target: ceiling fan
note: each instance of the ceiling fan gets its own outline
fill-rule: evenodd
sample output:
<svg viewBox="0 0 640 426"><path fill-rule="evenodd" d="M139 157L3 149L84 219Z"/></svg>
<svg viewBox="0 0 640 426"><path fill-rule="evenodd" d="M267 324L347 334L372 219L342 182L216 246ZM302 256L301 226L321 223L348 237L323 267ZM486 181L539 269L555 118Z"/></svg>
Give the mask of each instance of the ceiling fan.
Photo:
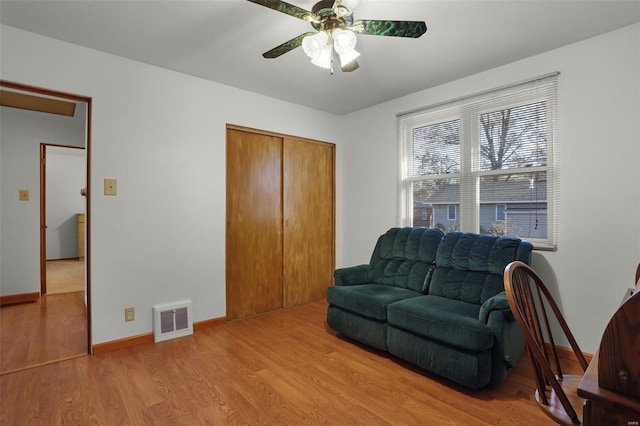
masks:
<svg viewBox="0 0 640 426"><path fill-rule="evenodd" d="M342 71L349 72L356 70L359 66L356 58L361 54L354 49L357 41L356 34L418 38L426 32L427 28L424 21L366 20L353 20L353 10L361 0L322 0L316 3L310 11L280 0L247 0L252 2L309 22L316 31L306 32L264 53L263 58L275 58L300 46L315 65L328 69L333 73L333 64L334 52L339 57Z"/></svg>

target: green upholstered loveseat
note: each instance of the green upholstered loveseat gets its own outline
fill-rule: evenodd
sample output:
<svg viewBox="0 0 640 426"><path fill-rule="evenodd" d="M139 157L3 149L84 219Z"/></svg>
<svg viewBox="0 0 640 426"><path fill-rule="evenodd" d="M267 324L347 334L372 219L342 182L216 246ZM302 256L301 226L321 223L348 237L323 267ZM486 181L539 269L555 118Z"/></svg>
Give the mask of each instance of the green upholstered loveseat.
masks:
<svg viewBox="0 0 640 426"><path fill-rule="evenodd" d="M503 285L503 270L509 262L519 260L529 264L533 245L516 238L453 232L445 234L436 229L418 228L392 228L379 238L369 264L335 270L336 285L327 289L328 308L327 319L329 327L343 335L365 344L390 353L429 371L471 388L478 388L501 383L524 351L524 339L510 312Z"/></svg>

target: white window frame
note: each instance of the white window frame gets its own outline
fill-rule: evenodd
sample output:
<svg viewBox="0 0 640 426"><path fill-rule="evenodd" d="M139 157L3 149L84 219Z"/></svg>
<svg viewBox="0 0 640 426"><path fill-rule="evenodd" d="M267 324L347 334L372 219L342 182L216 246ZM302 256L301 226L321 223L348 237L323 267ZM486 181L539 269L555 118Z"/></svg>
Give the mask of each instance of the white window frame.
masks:
<svg viewBox="0 0 640 426"><path fill-rule="evenodd" d="M460 182L461 189L459 211L457 218L461 231L478 233L480 228L479 209L480 178L487 176L504 174L546 172L547 180L547 238L543 239L526 238L538 249L557 249L559 198L559 175L557 99L557 77L560 73L554 73L524 82L443 103L415 111L398 115L399 170L400 174L398 196L397 222L399 226L411 226L413 222L413 183L426 180L454 179ZM479 134L478 130L480 114L491 112L545 100L546 104L547 134L547 166L536 166L524 168L480 171ZM415 129L451 120L460 120L460 172L413 177L413 133ZM552 90L541 90L542 94L536 89L530 89L540 82L550 86Z"/></svg>
<svg viewBox="0 0 640 426"><path fill-rule="evenodd" d="M503 203L499 203L501 204L496 204L495 220L500 222L503 221L507 220L507 215L506 211L507 209L507 205ZM499 211L501 211L503 216L504 217L500 218L498 216Z"/></svg>
<svg viewBox="0 0 640 426"><path fill-rule="evenodd" d="M457 206L454 204L449 204L451 205L447 205L447 220L452 221L456 221L458 216L457 213ZM453 218L451 215L451 209L453 206Z"/></svg>

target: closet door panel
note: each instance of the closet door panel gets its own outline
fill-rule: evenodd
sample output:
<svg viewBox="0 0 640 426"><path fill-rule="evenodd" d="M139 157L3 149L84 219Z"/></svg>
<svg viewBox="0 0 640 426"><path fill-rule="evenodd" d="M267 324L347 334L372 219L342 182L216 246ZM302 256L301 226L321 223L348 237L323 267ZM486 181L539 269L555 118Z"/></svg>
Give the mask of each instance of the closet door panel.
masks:
<svg viewBox="0 0 640 426"><path fill-rule="evenodd" d="M281 308L283 299L282 248L282 138L237 130L227 129L227 191L226 282L227 319L231 320L250 316Z"/></svg>
<svg viewBox="0 0 640 426"><path fill-rule="evenodd" d="M310 141L285 138L283 154L284 233L283 242L284 257L283 261L284 283L283 306L287 307L324 298L327 287L332 284L335 265L334 208L334 145Z"/></svg>

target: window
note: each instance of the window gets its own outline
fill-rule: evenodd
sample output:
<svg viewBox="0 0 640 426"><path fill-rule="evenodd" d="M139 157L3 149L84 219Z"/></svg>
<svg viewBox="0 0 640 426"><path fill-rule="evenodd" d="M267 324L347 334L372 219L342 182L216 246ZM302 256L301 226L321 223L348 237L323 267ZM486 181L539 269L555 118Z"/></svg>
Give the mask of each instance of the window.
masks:
<svg viewBox="0 0 640 426"><path fill-rule="evenodd" d="M456 212L456 205L448 205L448 212L447 217L449 221L453 221L457 219Z"/></svg>
<svg viewBox="0 0 640 426"><path fill-rule="evenodd" d="M559 190L557 154L557 73L527 82L460 99L398 116L400 155L400 182L398 218L400 226L420 226L421 218L413 219L417 206L430 206L433 213L433 226L447 231L458 230L483 234L516 236L531 241L538 247L557 247L558 198Z"/></svg>

